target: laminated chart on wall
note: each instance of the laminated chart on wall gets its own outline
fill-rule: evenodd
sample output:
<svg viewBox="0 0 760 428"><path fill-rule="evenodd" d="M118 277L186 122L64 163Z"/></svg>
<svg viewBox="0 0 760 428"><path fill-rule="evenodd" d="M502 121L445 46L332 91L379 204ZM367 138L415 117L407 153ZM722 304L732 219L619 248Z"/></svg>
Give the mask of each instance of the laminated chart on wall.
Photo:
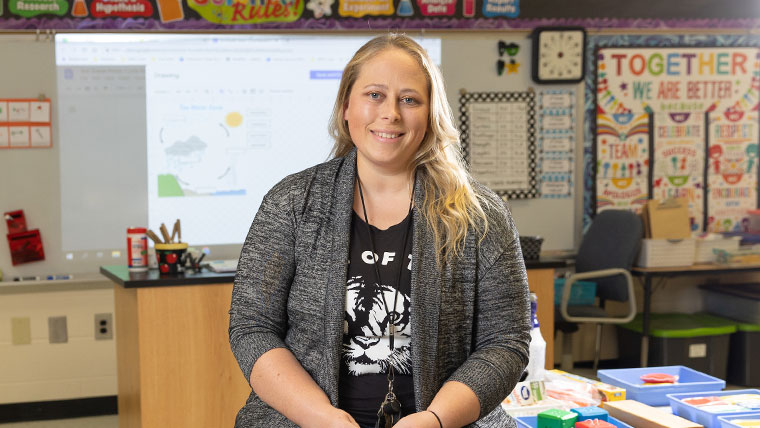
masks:
<svg viewBox="0 0 760 428"><path fill-rule="evenodd" d="M523 92L481 92L463 93L460 97L460 115L463 151L473 177L493 190L503 198L534 198L538 196L536 151L535 110L535 94L532 90Z"/></svg>
<svg viewBox="0 0 760 428"><path fill-rule="evenodd" d="M748 210L758 208L758 120L757 103L751 112L731 109L722 113L713 112L709 113L708 137L707 196L707 230L714 232L733 232L748 231Z"/></svg>
<svg viewBox="0 0 760 428"><path fill-rule="evenodd" d="M606 209L632 209L639 211L649 197L648 188L650 145L650 123L649 116L646 112L628 113L597 114L596 131L596 212Z"/></svg>
<svg viewBox="0 0 760 428"><path fill-rule="evenodd" d="M540 172L540 193L542 198L568 198L572 196L575 137L575 118L574 114L575 98L575 91L570 89L561 89L559 90L543 90L538 93L537 122L538 130L537 134L538 146L538 168Z"/></svg>
<svg viewBox="0 0 760 428"><path fill-rule="evenodd" d="M714 47L692 46L656 47L604 47L597 51L596 60L597 70L596 107L597 120L595 153L600 156L602 135L609 131L604 122L616 115L639 112L649 114L651 147L648 160L653 170L645 173L652 198L663 199L668 196L684 196L688 198L693 231L712 230L741 230L747 209L757 207L757 172L747 172L746 168L756 156L757 124L760 54L757 48L736 46ZM608 206L636 209L634 198L627 205L624 197L610 202L599 186L601 176L609 172L603 159L597 158L596 181L597 211ZM720 126L737 117L736 112L748 113L738 120L756 127L752 140L735 141L737 135L721 133ZM705 123L705 115L710 112L710 124ZM745 169L739 179L740 163ZM713 135L720 137L713 143Z"/></svg>
<svg viewBox="0 0 760 428"><path fill-rule="evenodd" d="M6 99L0 98L0 149L23 148L48 148L52 146L52 137L50 99Z"/></svg>
<svg viewBox="0 0 760 428"><path fill-rule="evenodd" d="M685 113L654 113L653 118L652 188L651 193L653 199L662 200L672 197L688 199L691 231L696 232L702 231L704 224L705 154L706 150L704 114L697 112Z"/></svg>

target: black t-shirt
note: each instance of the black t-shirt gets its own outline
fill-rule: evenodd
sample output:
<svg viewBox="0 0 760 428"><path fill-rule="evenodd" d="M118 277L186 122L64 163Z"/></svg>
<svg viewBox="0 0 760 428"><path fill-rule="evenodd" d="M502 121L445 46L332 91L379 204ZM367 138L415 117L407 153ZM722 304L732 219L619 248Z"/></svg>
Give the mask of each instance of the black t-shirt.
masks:
<svg viewBox="0 0 760 428"><path fill-rule="evenodd" d="M377 253L374 258L367 225L363 218L353 212L350 245L350 259L347 282L346 305L339 393L340 407L350 413L361 426L374 426L377 412L388 390L387 375L389 364L393 365L395 374L394 391L402 405L402 415L414 413L414 398L411 357L411 334L410 311L412 231L410 226L411 214L398 224L383 231L370 225ZM389 348L389 317L386 308L399 314L395 323L394 350L392 354ZM401 269L399 292L394 305L399 269ZM373 260L377 261L381 281L379 286ZM405 232L407 236L405 254L401 255Z"/></svg>

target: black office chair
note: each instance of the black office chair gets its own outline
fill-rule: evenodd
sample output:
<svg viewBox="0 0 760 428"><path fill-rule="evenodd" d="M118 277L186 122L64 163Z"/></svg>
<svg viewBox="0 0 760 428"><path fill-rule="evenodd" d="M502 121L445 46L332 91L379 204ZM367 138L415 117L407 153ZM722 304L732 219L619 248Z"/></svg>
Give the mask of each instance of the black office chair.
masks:
<svg viewBox="0 0 760 428"><path fill-rule="evenodd" d="M555 310L555 331L560 330L563 334L563 346L561 368L566 371L573 368L570 334L578 330L577 323L596 323L596 328L594 370L597 370L601 345L601 334L602 324L614 324L630 322L636 316L636 305L632 279L630 271L638 252L643 234L643 228L640 217L633 212L621 210L606 210L597 214L582 240L575 262L575 273L567 276L565 280L560 306ZM591 280L596 283L596 294L600 305L568 305L573 283L582 280ZM604 308L606 300L628 302L628 313L624 316L612 316Z"/></svg>

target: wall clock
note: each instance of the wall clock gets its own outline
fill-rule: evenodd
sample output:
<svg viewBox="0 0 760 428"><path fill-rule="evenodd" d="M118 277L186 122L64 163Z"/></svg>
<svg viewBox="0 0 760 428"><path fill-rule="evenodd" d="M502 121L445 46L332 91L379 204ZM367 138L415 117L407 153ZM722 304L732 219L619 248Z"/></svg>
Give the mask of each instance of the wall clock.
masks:
<svg viewBox="0 0 760 428"><path fill-rule="evenodd" d="M585 72L585 44L586 34L583 27L539 27L533 30L532 39L533 54L532 59L532 77L535 82L544 84L559 83L577 83L583 79Z"/></svg>

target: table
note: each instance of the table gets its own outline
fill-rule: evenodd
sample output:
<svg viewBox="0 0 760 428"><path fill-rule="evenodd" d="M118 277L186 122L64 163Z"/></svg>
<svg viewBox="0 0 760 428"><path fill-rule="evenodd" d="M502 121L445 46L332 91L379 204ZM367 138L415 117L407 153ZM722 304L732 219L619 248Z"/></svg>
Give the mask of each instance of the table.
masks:
<svg viewBox="0 0 760 428"><path fill-rule="evenodd" d="M651 284L652 278L659 277L669 278L681 276L723 274L760 271L760 264L696 264L691 266L679 267L658 267L654 268L634 267L631 270L631 275L643 278L644 297L642 317L642 331L640 363L642 367L648 367L649 330L651 306Z"/></svg>

